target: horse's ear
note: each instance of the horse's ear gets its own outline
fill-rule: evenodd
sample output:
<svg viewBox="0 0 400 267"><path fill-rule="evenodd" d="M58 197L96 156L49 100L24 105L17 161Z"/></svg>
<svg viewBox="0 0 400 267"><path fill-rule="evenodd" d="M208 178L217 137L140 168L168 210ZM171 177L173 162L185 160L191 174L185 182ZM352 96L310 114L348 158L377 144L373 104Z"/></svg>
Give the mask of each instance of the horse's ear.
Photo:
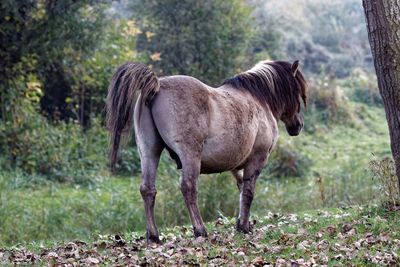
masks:
<svg viewBox="0 0 400 267"><path fill-rule="evenodd" d="M299 60L295 60L291 67L292 72L294 77L296 76L298 70L299 64Z"/></svg>

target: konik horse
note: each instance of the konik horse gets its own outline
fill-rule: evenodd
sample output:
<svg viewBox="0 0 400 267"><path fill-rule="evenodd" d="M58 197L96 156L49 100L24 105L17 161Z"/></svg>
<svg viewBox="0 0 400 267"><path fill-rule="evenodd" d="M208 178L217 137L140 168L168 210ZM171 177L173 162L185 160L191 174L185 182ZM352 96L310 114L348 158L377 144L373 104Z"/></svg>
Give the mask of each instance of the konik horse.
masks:
<svg viewBox="0 0 400 267"><path fill-rule="evenodd" d="M240 194L240 207L237 223L237 230L246 233L250 231L249 215L257 178L266 164L268 157L278 138L278 130L277 121L282 120L289 135L297 136L303 128L303 120L300 114L302 100L305 106L307 84L298 66L298 61L291 63L284 61L262 61L249 70L228 79L218 88L211 87L192 77L179 75L158 78L145 64L127 63L121 66L113 76L109 89L107 100L107 124L111 138L111 168L114 169L120 142L127 139L133 125L135 132L137 145L141 161L142 180L140 191L144 201L147 226L147 242L159 242L159 236L154 217L154 207L156 192L156 173L161 153L166 148L182 171L181 190L190 215L195 236L208 236L197 204L197 180L200 173L217 173L230 170L236 179Z"/></svg>

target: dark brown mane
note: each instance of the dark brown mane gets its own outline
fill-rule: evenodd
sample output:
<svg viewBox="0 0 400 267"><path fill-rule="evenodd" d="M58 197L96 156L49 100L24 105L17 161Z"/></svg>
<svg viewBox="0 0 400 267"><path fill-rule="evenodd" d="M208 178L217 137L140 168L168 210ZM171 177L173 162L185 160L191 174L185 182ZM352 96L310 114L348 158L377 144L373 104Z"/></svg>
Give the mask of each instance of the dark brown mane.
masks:
<svg viewBox="0 0 400 267"><path fill-rule="evenodd" d="M302 73L298 69L295 75L293 73L291 69L292 64L285 61L264 61L259 63L250 70L237 75L224 81L223 85L229 85L237 89L247 91L256 99L264 105L268 105L275 117L279 118L282 112L286 112L290 116L299 110L301 97L305 106L306 106L306 92L307 84ZM286 110L282 110L284 106Z"/></svg>

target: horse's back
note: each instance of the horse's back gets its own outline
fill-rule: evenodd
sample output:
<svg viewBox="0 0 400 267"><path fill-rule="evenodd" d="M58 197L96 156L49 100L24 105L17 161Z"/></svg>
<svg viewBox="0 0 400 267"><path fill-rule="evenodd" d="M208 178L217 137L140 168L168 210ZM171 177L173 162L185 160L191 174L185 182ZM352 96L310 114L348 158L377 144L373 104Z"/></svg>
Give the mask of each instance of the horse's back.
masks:
<svg viewBox="0 0 400 267"><path fill-rule="evenodd" d="M161 77L159 80L160 84L160 91L164 91L177 96L188 97L188 96L197 97L200 93L203 97L208 94L211 88L199 80L195 78L190 76L180 75L174 75L172 76Z"/></svg>

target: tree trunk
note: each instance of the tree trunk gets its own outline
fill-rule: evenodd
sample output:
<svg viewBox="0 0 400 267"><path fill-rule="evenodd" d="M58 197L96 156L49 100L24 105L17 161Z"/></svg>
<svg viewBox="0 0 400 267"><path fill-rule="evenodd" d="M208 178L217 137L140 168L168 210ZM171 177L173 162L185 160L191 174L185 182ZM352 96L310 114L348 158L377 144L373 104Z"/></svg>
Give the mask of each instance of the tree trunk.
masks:
<svg viewBox="0 0 400 267"><path fill-rule="evenodd" d="M378 81L379 90L385 107L386 117L388 123L390 136L392 154L395 162L396 172L400 189L400 0L363 0L363 5L367 23L368 34Z"/></svg>

